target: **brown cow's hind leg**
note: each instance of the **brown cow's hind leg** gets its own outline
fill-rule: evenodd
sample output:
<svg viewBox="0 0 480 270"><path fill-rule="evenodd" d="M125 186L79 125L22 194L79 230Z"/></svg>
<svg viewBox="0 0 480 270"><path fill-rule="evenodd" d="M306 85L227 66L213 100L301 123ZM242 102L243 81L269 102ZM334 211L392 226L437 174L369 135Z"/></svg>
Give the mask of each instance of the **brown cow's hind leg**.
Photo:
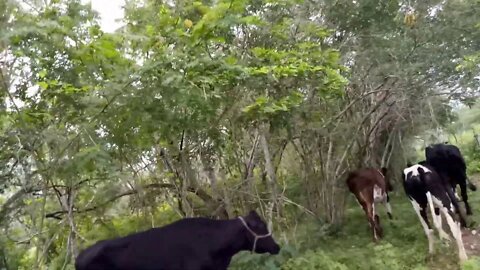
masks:
<svg viewBox="0 0 480 270"><path fill-rule="evenodd" d="M373 239L375 242L379 240L379 236L377 230L377 226L375 218L373 203L374 202L370 203L365 202L363 205L364 210L367 216L368 221L370 225L373 235Z"/></svg>

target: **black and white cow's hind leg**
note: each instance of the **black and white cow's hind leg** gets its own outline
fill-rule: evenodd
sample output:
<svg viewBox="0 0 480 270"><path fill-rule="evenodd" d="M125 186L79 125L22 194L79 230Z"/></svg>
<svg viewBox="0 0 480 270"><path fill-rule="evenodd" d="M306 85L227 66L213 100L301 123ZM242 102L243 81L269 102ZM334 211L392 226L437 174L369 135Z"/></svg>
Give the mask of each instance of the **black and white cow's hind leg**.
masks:
<svg viewBox="0 0 480 270"><path fill-rule="evenodd" d="M463 243L461 228L460 223L455 221L454 216L455 218L454 211L454 204L458 205L456 202L447 204L435 196L434 196L429 192L427 192L427 199L430 206L432 212L432 216L436 216L434 212L434 207L438 207L440 209L440 213L445 217L450 228L452 235L456 241L458 249L460 262L467 260L467 255ZM437 222L436 224L437 230L439 225L441 231L441 223L438 225L438 219L442 220L440 216L434 218L434 222ZM447 234L444 231L443 234Z"/></svg>
<svg viewBox="0 0 480 270"><path fill-rule="evenodd" d="M434 233L432 229L428 220L427 213L426 211L427 205L425 204L420 205L418 202L413 199L410 199L410 200L415 211L421 223L428 240L429 252L431 255L434 251Z"/></svg>
<svg viewBox="0 0 480 270"><path fill-rule="evenodd" d="M445 217L450 228L451 232L455 239L457 243L460 261L465 261L468 259L466 253L463 242L461 228L459 223L454 221L453 216L454 218L454 212L444 207L439 209L441 210L441 211Z"/></svg>
<svg viewBox="0 0 480 270"><path fill-rule="evenodd" d="M440 208L436 207L434 207L434 210L435 216L437 220L437 226L439 233L439 237L442 239L446 239L444 240L450 241L451 240L449 236L443 229L442 222L442 218L440 210Z"/></svg>
<svg viewBox="0 0 480 270"><path fill-rule="evenodd" d="M435 206L431 195L428 191L427 196L427 200L431 210L432 218L434 225L438 232L440 238L449 241L450 239L449 235L443 230L442 223L442 219L439 206L438 208L435 203Z"/></svg>

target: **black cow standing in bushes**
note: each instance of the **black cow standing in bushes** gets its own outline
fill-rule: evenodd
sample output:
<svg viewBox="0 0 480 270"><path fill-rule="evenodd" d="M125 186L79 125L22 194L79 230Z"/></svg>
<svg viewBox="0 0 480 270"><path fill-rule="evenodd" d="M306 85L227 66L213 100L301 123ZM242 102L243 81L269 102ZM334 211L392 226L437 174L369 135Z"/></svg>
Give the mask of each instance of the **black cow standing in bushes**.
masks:
<svg viewBox="0 0 480 270"><path fill-rule="evenodd" d="M247 216L229 220L215 220L204 218L186 218L162 227L152 229L120 238L100 241L80 253L75 264L76 270L98 270L102 269L117 270L226 270L233 256L243 250L250 250L257 253L279 254L280 247L272 237L265 223L255 211L251 211Z"/></svg>
<svg viewBox="0 0 480 270"><path fill-rule="evenodd" d="M476 186L468 180L466 173L466 164L462 155L458 147L454 145L441 143L428 146L425 150L425 154L426 160L420 163L424 165L427 164L433 167L438 174L449 182L452 187L454 192L457 185L460 185L461 197L465 205L467 215L471 215L472 211L468 202L467 185L472 191L476 191Z"/></svg>

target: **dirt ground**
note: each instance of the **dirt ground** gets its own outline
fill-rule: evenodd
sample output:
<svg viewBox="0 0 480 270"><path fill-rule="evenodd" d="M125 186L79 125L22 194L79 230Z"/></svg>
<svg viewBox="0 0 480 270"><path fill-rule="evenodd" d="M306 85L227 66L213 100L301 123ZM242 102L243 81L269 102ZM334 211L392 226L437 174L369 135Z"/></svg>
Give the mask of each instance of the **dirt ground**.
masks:
<svg viewBox="0 0 480 270"><path fill-rule="evenodd" d="M476 228L468 229L463 229L462 232L463 240L466 251L468 256L480 256L480 228L478 225Z"/></svg>
<svg viewBox="0 0 480 270"><path fill-rule="evenodd" d="M473 227L469 228L462 229L462 235L465 248L468 256L480 256L480 227L477 222ZM476 184L478 189L474 192L480 192L480 175L475 175L477 176L471 177L472 182ZM480 209L477 203L473 202L471 204L475 217ZM467 217L468 220L471 220L471 217ZM460 204L464 204L461 201Z"/></svg>

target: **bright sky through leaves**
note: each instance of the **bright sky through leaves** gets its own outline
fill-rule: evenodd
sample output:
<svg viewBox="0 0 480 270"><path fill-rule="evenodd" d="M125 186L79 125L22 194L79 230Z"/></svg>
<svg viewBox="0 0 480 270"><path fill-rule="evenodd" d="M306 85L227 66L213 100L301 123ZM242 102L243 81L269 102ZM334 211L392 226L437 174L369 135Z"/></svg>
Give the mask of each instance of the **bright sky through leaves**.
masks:
<svg viewBox="0 0 480 270"><path fill-rule="evenodd" d="M116 20L123 18L123 11L122 7L124 4L124 0L83 0L82 2L86 3L91 2L93 9L98 12L101 18L100 23L103 31L108 32L112 32L121 26L121 22L117 22Z"/></svg>

